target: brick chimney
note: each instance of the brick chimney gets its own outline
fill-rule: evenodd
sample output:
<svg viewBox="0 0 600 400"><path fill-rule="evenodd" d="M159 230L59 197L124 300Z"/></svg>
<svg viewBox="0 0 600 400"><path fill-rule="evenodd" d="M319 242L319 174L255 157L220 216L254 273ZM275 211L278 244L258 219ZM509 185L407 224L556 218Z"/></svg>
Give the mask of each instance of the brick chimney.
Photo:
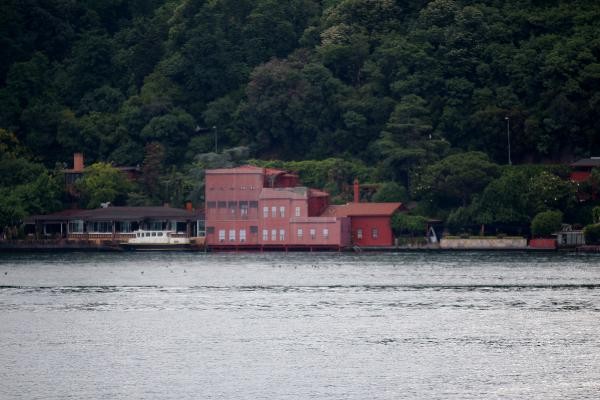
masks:
<svg viewBox="0 0 600 400"><path fill-rule="evenodd" d="M353 184L354 192L354 201L355 203L359 203L360 201L360 195L359 182L357 178L356 177Z"/></svg>
<svg viewBox="0 0 600 400"><path fill-rule="evenodd" d="M83 153L79 152L73 154L73 171L76 172L83 172L84 168L84 158Z"/></svg>
<svg viewBox="0 0 600 400"><path fill-rule="evenodd" d="M185 204L185 209L188 211L192 212L193 210L193 205L191 201L187 201Z"/></svg>

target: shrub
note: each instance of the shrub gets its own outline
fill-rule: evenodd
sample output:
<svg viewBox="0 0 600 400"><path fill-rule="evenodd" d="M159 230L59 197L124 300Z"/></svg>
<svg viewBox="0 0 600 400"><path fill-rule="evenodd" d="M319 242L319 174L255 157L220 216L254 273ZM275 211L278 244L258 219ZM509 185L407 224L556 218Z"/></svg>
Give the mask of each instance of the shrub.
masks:
<svg viewBox="0 0 600 400"><path fill-rule="evenodd" d="M595 223L597 224L593 224L587 225L584 229L584 235L586 244L596 244L600 243L600 223Z"/></svg>
<svg viewBox="0 0 600 400"><path fill-rule="evenodd" d="M392 228L396 234L407 234L425 236L426 234L427 222L427 218L422 216L416 216L410 215L403 213L396 213L392 218L392 223L391 221Z"/></svg>
<svg viewBox="0 0 600 400"><path fill-rule="evenodd" d="M560 230L562 222L563 214L559 211L545 211L537 214L533 219L531 225L531 232L534 237L544 237L549 236L556 231Z"/></svg>

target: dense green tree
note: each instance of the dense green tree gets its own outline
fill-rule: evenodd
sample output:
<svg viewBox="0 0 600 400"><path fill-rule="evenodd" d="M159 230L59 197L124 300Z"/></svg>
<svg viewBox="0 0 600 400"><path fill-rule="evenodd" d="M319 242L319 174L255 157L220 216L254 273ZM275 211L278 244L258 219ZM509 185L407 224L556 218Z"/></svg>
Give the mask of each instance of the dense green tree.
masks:
<svg viewBox="0 0 600 400"><path fill-rule="evenodd" d="M103 203L109 202L113 205L124 205L126 201L127 195L133 188L131 183L123 173L109 164L103 163L95 163L86 168L83 177L77 181L75 186L80 196L82 204L87 208L97 208Z"/></svg>
<svg viewBox="0 0 600 400"><path fill-rule="evenodd" d="M449 156L425 168L418 177L413 189L416 194L426 200L431 202L438 207L445 208L456 206L467 206L474 195L484 189L488 183L498 176L499 172L498 166L490 161L484 153L478 152L469 152Z"/></svg>
<svg viewBox="0 0 600 400"><path fill-rule="evenodd" d="M560 211L544 211L535 215L532 221L531 226L531 232L534 237L547 237L556 232L560 230L562 222L563 216Z"/></svg>

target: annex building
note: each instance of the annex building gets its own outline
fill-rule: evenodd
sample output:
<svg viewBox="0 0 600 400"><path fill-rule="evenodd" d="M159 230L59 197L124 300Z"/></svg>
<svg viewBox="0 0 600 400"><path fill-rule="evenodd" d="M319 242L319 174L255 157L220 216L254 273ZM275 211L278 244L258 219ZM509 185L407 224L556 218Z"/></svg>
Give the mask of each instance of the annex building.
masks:
<svg viewBox="0 0 600 400"><path fill-rule="evenodd" d="M329 205L329 193L301 186L297 175L281 170L251 166L206 170L205 194L206 244L212 249L265 249L298 250L339 249L355 246L391 246L393 242L390 217L402 208L402 203L360 203L358 196L358 183L355 182L354 202L343 205Z"/></svg>

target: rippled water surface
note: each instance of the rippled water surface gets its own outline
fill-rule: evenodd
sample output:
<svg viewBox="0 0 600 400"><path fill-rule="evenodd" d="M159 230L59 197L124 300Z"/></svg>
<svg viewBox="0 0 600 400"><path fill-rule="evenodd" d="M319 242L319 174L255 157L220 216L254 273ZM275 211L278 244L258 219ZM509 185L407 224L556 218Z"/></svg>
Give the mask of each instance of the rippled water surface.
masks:
<svg viewBox="0 0 600 400"><path fill-rule="evenodd" d="M597 399L600 395L600 257L595 255L503 253L297 254L213 254L191 253L116 254L72 253L68 254L0 255L0 399L492 399Z"/></svg>

